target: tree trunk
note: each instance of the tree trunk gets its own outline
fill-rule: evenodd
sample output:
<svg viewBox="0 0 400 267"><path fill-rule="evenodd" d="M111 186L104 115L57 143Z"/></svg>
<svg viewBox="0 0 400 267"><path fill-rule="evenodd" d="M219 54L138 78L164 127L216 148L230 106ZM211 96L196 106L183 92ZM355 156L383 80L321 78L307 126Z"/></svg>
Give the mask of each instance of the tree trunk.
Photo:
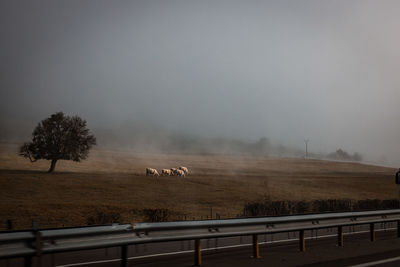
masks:
<svg viewBox="0 0 400 267"><path fill-rule="evenodd" d="M55 159L51 160L50 170L49 168L48 172L50 173L54 171L56 164L57 160Z"/></svg>

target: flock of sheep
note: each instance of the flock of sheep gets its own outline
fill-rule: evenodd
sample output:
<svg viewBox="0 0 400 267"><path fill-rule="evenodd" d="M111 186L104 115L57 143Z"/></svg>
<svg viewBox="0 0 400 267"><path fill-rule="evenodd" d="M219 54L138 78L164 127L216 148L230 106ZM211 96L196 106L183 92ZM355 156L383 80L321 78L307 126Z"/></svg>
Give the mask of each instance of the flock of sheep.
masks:
<svg viewBox="0 0 400 267"><path fill-rule="evenodd" d="M162 169L161 174L161 175L166 176L179 176L184 177L189 174L189 171L187 167L184 167L182 166L178 168L164 169ZM159 172L155 169L151 168L146 168L146 176L160 176Z"/></svg>

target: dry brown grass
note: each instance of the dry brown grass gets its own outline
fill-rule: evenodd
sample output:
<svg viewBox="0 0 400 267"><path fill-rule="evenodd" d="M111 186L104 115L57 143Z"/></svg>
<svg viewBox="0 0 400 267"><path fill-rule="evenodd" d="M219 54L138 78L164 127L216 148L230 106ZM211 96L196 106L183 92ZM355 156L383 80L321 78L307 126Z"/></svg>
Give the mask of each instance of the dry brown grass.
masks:
<svg viewBox="0 0 400 267"><path fill-rule="evenodd" d="M27 159L17 156L18 146L10 144L0 144L0 229L4 229L6 219L12 219L16 228L29 228L32 219L38 220L43 227L86 225L90 219L102 214L118 213L123 222L136 222L144 219L142 211L146 209L167 209L173 213L171 219L178 219L186 214L188 218L206 218L210 213L210 208L224 217L240 214L246 202L269 198L273 200L308 200L333 198L366 199L378 198L382 199L397 198L397 188L394 184L395 169L361 164L287 158L265 158L245 156L141 154L127 151L92 150L88 160L81 163L62 161L58 163L55 174L46 173L49 163L45 161L30 163ZM170 177L153 178L144 176L144 169L150 166L158 169L174 167L183 165L189 167L193 173L186 178Z"/></svg>

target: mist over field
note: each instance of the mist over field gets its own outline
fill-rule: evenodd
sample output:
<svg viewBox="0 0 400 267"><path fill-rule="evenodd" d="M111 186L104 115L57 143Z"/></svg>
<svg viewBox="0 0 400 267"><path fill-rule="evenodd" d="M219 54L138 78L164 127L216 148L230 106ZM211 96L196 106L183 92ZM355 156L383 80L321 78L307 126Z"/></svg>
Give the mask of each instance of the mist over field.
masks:
<svg viewBox="0 0 400 267"><path fill-rule="evenodd" d="M189 146L197 151L215 148L229 152L245 146L247 150L266 137L275 156L283 146L288 154L300 156L304 148L304 139L309 139L310 153L327 154L341 148L351 153L359 152L366 160L392 166L400 165L400 125L398 121L400 113L400 71L399 1L310 1L95 1L29 1L5 0L0 2L0 140L6 142L20 142L27 139L38 122L57 111L80 116L88 121L88 126L98 138L99 146L122 147L167 151L177 147L184 151Z"/></svg>

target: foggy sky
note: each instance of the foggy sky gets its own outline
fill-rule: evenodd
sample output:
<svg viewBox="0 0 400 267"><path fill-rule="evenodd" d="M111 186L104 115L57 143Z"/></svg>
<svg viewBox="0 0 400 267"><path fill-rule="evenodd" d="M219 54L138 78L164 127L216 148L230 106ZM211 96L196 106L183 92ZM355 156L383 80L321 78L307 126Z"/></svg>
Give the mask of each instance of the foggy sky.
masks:
<svg viewBox="0 0 400 267"><path fill-rule="evenodd" d="M400 67L400 15L400 1L379 0L373 1L304 1L205 1L105 1L97 0L33 1L1 0L0 7L0 125L4 132L19 124L35 125L40 120L57 111L78 115L86 119L91 127L114 127L123 123L150 122L170 131L197 135L255 139L265 136L288 145L303 147L305 138L310 139L309 147L312 152L327 152L342 148L350 152L357 151L370 158L386 157L391 165L400 164Z"/></svg>

